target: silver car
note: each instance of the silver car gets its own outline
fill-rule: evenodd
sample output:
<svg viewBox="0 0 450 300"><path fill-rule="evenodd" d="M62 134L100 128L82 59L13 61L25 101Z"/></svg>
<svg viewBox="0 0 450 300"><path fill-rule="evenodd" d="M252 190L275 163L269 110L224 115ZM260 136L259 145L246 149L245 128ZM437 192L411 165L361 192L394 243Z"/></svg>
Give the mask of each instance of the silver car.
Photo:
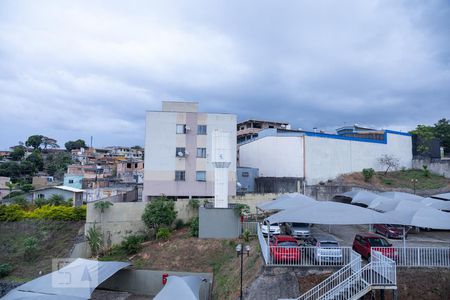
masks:
<svg viewBox="0 0 450 300"><path fill-rule="evenodd" d="M314 258L316 262L323 263L341 263L343 258L343 254L339 244L337 240L333 236L323 235L315 236L311 239L311 246L315 247L314 250Z"/></svg>
<svg viewBox="0 0 450 300"><path fill-rule="evenodd" d="M306 223L287 223L287 230L289 234L290 235L296 238L308 238L310 235L310 224Z"/></svg>

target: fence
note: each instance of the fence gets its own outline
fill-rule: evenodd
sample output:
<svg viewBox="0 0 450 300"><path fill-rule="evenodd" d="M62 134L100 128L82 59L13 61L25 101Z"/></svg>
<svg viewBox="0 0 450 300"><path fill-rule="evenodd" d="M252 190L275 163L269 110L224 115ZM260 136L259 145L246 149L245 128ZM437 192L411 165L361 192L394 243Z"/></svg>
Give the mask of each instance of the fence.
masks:
<svg viewBox="0 0 450 300"><path fill-rule="evenodd" d="M267 244L262 233L261 228L260 226L257 226L257 233L260 245L262 255L266 264L267 265L269 261L269 249Z"/></svg>
<svg viewBox="0 0 450 300"><path fill-rule="evenodd" d="M242 231L240 232L245 232L243 231L248 230L250 233L250 235L254 235L254 236L258 235L258 231L259 223L257 222L243 222L242 225Z"/></svg>
<svg viewBox="0 0 450 300"><path fill-rule="evenodd" d="M371 264L372 266L370 272L364 273L362 275L365 281L372 285L384 286L389 285L396 285L396 264L394 260L389 258L381 252L372 250L371 253Z"/></svg>
<svg viewBox="0 0 450 300"><path fill-rule="evenodd" d="M372 249L372 251L378 251L384 254L393 258L396 262L398 267L443 267L450 268L450 247L377 247Z"/></svg>
<svg viewBox="0 0 450 300"><path fill-rule="evenodd" d="M271 266L298 266L302 267L317 266L341 266L349 264L352 260L352 251L351 247L343 247L327 248L303 246L298 246L296 243L292 245L283 245L276 246L267 244L267 238L264 238L260 227L257 222L251 222L257 224L247 225L250 226L255 226L266 265Z"/></svg>

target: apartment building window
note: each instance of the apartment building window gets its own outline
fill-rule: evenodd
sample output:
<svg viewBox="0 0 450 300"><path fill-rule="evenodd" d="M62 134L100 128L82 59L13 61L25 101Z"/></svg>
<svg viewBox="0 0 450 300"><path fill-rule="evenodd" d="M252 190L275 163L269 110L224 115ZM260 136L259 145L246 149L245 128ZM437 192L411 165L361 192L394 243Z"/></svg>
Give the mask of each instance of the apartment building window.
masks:
<svg viewBox="0 0 450 300"><path fill-rule="evenodd" d="M198 125L197 128L197 134L200 135L206 135L207 133L207 125Z"/></svg>
<svg viewBox="0 0 450 300"><path fill-rule="evenodd" d="M185 134L186 132L186 125L184 124L177 124L176 127L176 133L179 134Z"/></svg>
<svg viewBox="0 0 450 300"><path fill-rule="evenodd" d="M74 182L75 181L71 179L67 182L69 182L69 184L73 184Z"/></svg>
<svg viewBox="0 0 450 300"><path fill-rule="evenodd" d="M249 172L242 172L242 177L249 177Z"/></svg>
<svg viewBox="0 0 450 300"><path fill-rule="evenodd" d="M196 180L199 181L206 181L206 171L197 171L196 174Z"/></svg>
<svg viewBox="0 0 450 300"><path fill-rule="evenodd" d="M44 199L45 198L45 194L38 194L38 198L40 199Z"/></svg>
<svg viewBox="0 0 450 300"><path fill-rule="evenodd" d="M175 171L175 181L185 181L185 171Z"/></svg>
<svg viewBox="0 0 450 300"><path fill-rule="evenodd" d="M197 158L206 158L206 148L197 148Z"/></svg>
<svg viewBox="0 0 450 300"><path fill-rule="evenodd" d="M176 150L175 156L178 157L184 157L186 155L186 151L184 147L177 147Z"/></svg>

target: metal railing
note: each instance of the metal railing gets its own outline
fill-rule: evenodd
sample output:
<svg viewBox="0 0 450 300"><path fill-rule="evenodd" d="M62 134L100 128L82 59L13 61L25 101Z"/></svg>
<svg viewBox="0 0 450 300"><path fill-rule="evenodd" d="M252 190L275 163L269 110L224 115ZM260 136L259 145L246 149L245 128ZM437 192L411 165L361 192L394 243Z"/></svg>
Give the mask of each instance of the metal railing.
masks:
<svg viewBox="0 0 450 300"><path fill-rule="evenodd" d="M372 248L372 252L374 251L378 251L395 260L398 266L403 267L441 267L450 268L450 247L378 247ZM393 258L391 253L395 253L395 256Z"/></svg>
<svg viewBox="0 0 450 300"><path fill-rule="evenodd" d="M291 246L288 247L284 246L269 246L270 252L269 260L267 265L276 266L341 266L349 264L351 260L352 247L323 248L317 247Z"/></svg>
<svg viewBox="0 0 450 300"><path fill-rule="evenodd" d="M243 232L246 230L247 230L251 233L249 234L255 236L258 234L258 230L259 224L258 222L243 222L241 226L241 232Z"/></svg>
<svg viewBox="0 0 450 300"><path fill-rule="evenodd" d="M267 265L269 261L269 248L265 239L262 233L261 228L260 226L257 226L257 231L258 239L260 244L261 252L263 256L266 265Z"/></svg>
<svg viewBox="0 0 450 300"><path fill-rule="evenodd" d="M357 272L361 269L361 256L357 253L352 250L351 253L351 262L345 266L311 289L303 294L297 299L300 300L319 299L328 293L336 287L341 285L341 283L345 281L353 274Z"/></svg>
<svg viewBox="0 0 450 300"><path fill-rule="evenodd" d="M371 260L370 264L371 266L371 271L367 273L362 274L365 281L372 285L383 286L396 285L396 262L392 259L386 256L381 252L372 249L371 254Z"/></svg>

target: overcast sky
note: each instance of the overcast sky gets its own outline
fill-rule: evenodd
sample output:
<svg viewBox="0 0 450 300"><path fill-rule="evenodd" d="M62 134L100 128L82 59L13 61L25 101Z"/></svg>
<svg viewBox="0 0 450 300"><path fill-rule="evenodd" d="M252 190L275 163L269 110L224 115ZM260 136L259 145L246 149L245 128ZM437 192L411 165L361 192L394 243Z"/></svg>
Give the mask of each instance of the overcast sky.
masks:
<svg viewBox="0 0 450 300"><path fill-rule="evenodd" d="M296 128L310 129L316 127L327 130L354 123L398 130L410 130L418 124L431 124L444 117L450 118L450 3L446 1L297 1L192 1L2 1L0 5L0 149L5 149L33 134L41 134L56 138L62 147L67 140L82 138L87 141L94 135L94 146L144 144L145 110L160 110L161 100L192 100L200 102L200 111L237 113L239 120L252 118L288 121Z"/></svg>

